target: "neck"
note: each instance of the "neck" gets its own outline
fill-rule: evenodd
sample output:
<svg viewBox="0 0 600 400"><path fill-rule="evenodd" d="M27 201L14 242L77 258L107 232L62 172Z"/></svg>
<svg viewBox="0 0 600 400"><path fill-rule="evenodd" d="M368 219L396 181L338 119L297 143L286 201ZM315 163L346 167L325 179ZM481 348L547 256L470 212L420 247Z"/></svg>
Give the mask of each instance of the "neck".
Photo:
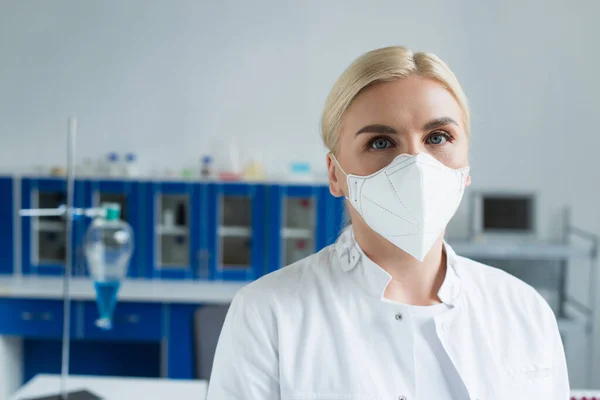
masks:
<svg viewBox="0 0 600 400"><path fill-rule="evenodd" d="M440 303L438 293L446 275L446 256L443 246L443 233L438 238L422 262L417 260L372 230L362 220L353 226L355 237L363 252L374 262L390 274L392 278L385 291L384 297L393 301L406 304L426 306Z"/></svg>

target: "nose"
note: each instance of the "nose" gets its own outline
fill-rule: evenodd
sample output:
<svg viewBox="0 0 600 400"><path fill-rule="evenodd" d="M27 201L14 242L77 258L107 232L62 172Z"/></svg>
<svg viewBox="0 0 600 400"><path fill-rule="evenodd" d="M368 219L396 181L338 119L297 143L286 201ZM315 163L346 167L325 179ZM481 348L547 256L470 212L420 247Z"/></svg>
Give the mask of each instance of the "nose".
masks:
<svg viewBox="0 0 600 400"><path fill-rule="evenodd" d="M425 145L421 142L420 138L411 138L406 144L404 153L408 154L409 155L415 155L426 151Z"/></svg>

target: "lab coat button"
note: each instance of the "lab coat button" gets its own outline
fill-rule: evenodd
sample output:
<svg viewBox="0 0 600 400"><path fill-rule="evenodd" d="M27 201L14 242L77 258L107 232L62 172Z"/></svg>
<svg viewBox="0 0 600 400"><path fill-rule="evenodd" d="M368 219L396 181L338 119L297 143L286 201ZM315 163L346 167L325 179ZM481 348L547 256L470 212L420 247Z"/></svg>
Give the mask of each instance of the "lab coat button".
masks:
<svg viewBox="0 0 600 400"><path fill-rule="evenodd" d="M408 399L404 396L401 396L397 399L400 400L406 400Z"/></svg>
<svg viewBox="0 0 600 400"><path fill-rule="evenodd" d="M403 317L404 316L400 313L398 313L395 315L395 319L399 321L402 321Z"/></svg>
<svg viewBox="0 0 600 400"><path fill-rule="evenodd" d="M450 325L446 323L445 322L442 326L442 329L445 331L449 331L450 329Z"/></svg>

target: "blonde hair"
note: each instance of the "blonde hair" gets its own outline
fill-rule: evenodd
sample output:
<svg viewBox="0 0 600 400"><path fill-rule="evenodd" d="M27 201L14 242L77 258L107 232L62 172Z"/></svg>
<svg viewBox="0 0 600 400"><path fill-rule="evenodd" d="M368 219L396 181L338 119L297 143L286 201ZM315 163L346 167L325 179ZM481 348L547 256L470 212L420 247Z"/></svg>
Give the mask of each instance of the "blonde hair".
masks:
<svg viewBox="0 0 600 400"><path fill-rule="evenodd" d="M358 94L366 88L380 82L386 82L404 78L414 75L430 78L445 87L456 99L464 114L464 124L467 134L470 129L470 115L467 99L455 75L442 60L432 53L420 52L414 53L410 50L399 46L394 46L374 50L364 54L357 59L343 72L334 85L327 99L324 109L321 122L322 136L325 146L333 153L337 153L339 141L344 114Z"/></svg>

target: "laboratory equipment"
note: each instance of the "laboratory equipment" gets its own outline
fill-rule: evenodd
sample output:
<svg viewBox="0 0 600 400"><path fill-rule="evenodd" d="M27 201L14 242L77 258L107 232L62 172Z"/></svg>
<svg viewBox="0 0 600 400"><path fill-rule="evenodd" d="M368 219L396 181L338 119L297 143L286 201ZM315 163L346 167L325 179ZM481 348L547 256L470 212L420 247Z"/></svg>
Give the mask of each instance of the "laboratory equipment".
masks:
<svg viewBox="0 0 600 400"><path fill-rule="evenodd" d="M137 166L137 158L135 154L133 153L127 153L125 157L125 163L123 171L125 176L130 177L135 177L139 176L139 172Z"/></svg>
<svg viewBox="0 0 600 400"><path fill-rule="evenodd" d="M220 162L226 164L222 164L220 170L219 175L219 179L226 181L235 181L239 180L242 176L240 157L239 150L235 138L231 138L227 147L228 152L226 156L222 157Z"/></svg>
<svg viewBox="0 0 600 400"><path fill-rule="evenodd" d="M120 284L126 274L130 257L133 251L133 232L128 223L119 219L120 209L119 204L111 203L103 205L106 214L95 218L88 229L85 240L85 253L93 280L96 294L99 317L95 324L101 329L112 329L112 316L116 303Z"/></svg>
<svg viewBox="0 0 600 400"><path fill-rule="evenodd" d="M186 179L193 179L195 175L194 169L189 167L187 168L182 169L181 174L181 178Z"/></svg>
<svg viewBox="0 0 600 400"><path fill-rule="evenodd" d="M115 152L110 152L107 156L106 172L108 176L115 177L120 175L119 161L119 157L117 153Z"/></svg>
<svg viewBox="0 0 600 400"><path fill-rule="evenodd" d="M470 211L471 227L471 239L480 241L517 240L532 240L537 237L536 198L535 193L500 191L477 191L472 193Z"/></svg>
<svg viewBox="0 0 600 400"><path fill-rule="evenodd" d="M69 373L70 345L71 319L71 303L70 282L73 268L72 251L73 221L75 216L86 216L95 218L106 214L106 210L74 208L75 176L74 170L76 125L76 118L70 118L68 122L67 155L66 204L55 208L20 210L19 215L27 217L61 217L65 219L65 239L63 293L62 361L61 370L60 390L57 395L47 396L37 399L41 400L95 400L99 398L86 390L74 392L67 391L67 381Z"/></svg>
<svg viewBox="0 0 600 400"><path fill-rule="evenodd" d="M203 178L209 178L213 176L213 159L210 155L206 155L202 157L201 164L201 169L200 176Z"/></svg>
<svg viewBox="0 0 600 400"><path fill-rule="evenodd" d="M294 182L308 182L313 181L312 169L310 163L306 162L295 161L290 164L290 168L288 176L288 180Z"/></svg>
<svg viewBox="0 0 600 400"><path fill-rule="evenodd" d="M50 175L53 176L63 176L65 175L65 171L64 168L57 166L55 166L50 169Z"/></svg>
<svg viewBox="0 0 600 400"><path fill-rule="evenodd" d="M173 209L168 208L163 211L163 225L164 227L171 228L175 225L174 220L175 222L175 214L173 210Z"/></svg>
<svg viewBox="0 0 600 400"><path fill-rule="evenodd" d="M260 157L257 157L248 163L244 171L244 179L250 181L257 181L265 179L265 169Z"/></svg>
<svg viewBox="0 0 600 400"><path fill-rule="evenodd" d="M219 179L223 181L236 181L240 180L241 176L239 173L235 173L230 171L223 171L219 172Z"/></svg>

